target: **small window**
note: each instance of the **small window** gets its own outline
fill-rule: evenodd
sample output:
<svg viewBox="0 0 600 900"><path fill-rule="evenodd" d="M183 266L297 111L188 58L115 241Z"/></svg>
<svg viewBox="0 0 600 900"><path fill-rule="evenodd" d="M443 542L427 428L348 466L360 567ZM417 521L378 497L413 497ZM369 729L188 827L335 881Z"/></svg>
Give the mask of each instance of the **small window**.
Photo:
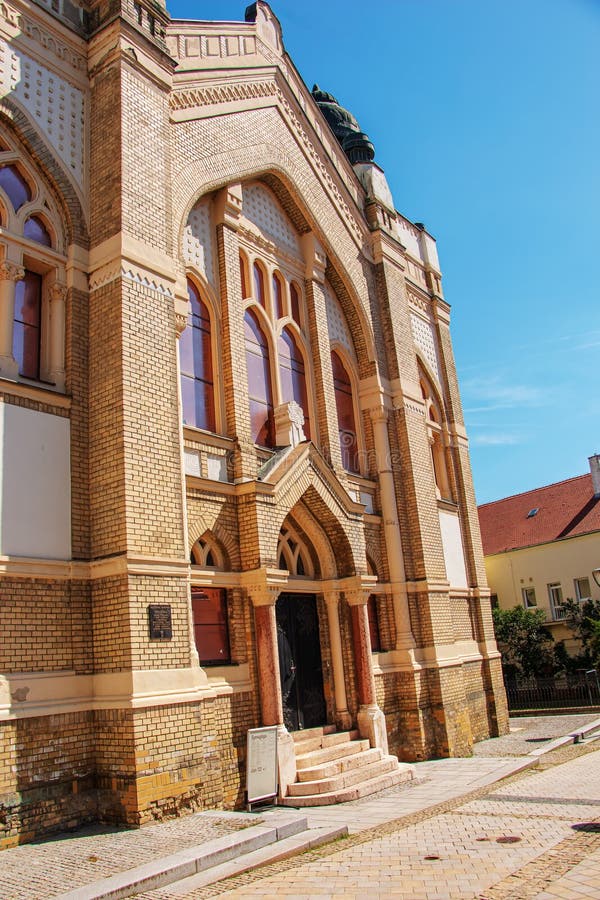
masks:
<svg viewBox="0 0 600 900"><path fill-rule="evenodd" d="M13 357L17 361L19 374L25 378L39 379L40 375L41 302L42 298L42 275L26 270L24 279L17 282L15 292L15 307L13 329Z"/></svg>
<svg viewBox="0 0 600 900"><path fill-rule="evenodd" d="M274 274L272 279L273 297L274 310L276 319L282 318L284 314L283 297L283 288L281 278L278 274Z"/></svg>
<svg viewBox="0 0 600 900"><path fill-rule="evenodd" d="M380 651L381 647L378 609L375 595L370 595L367 604L367 608L371 648L372 653Z"/></svg>
<svg viewBox="0 0 600 900"><path fill-rule="evenodd" d="M537 603L536 599L535 590L533 587L528 587L522 589L523 604L526 609L533 608L537 607Z"/></svg>
<svg viewBox="0 0 600 900"><path fill-rule="evenodd" d="M532 518L536 516L539 511L539 508L531 508L527 514L527 518Z"/></svg>
<svg viewBox="0 0 600 900"><path fill-rule="evenodd" d="M256 261L253 266L254 292L254 298L264 309L265 305L264 275L261 267Z"/></svg>
<svg viewBox="0 0 600 900"><path fill-rule="evenodd" d="M214 665L225 664L231 661L230 650L226 595L225 589L192 587L192 605L195 641L201 665Z"/></svg>
<svg viewBox="0 0 600 900"><path fill-rule="evenodd" d="M242 295L242 299L246 299L248 296L248 290L247 285L248 283L246 275L246 263L245 259L241 253L239 259L240 273L241 289Z"/></svg>
<svg viewBox="0 0 600 900"><path fill-rule="evenodd" d="M292 317L297 324L301 327L300 304L300 298L298 289L296 285L292 283L290 286L290 293L291 311Z"/></svg>
<svg viewBox="0 0 600 900"><path fill-rule="evenodd" d="M582 601L591 598L590 583L588 576L574 579L575 595L577 600Z"/></svg>
<svg viewBox="0 0 600 900"><path fill-rule="evenodd" d="M548 592L552 617L555 620L561 620L565 618L565 611L563 605L563 597L561 583L550 583L548 586Z"/></svg>

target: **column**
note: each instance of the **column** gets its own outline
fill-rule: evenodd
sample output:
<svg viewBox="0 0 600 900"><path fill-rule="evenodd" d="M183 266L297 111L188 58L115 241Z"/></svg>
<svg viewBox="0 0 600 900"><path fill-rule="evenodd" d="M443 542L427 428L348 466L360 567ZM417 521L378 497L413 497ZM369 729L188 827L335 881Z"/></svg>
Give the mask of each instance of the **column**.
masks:
<svg viewBox="0 0 600 900"><path fill-rule="evenodd" d="M346 600L350 606L354 655L357 679L359 709L357 718L359 731L362 737L369 739L372 747L379 747L386 755L388 751L388 743L385 717L376 700L376 689L373 669L367 608L368 592L361 587L344 590Z"/></svg>
<svg viewBox="0 0 600 900"><path fill-rule="evenodd" d="M301 238L305 264L305 287L310 341L312 350L318 435L313 434L313 442L319 443L322 451L340 477L345 478L342 462L331 362L331 352L326 312L326 303L324 289L326 258L325 253L312 232Z"/></svg>
<svg viewBox="0 0 600 900"><path fill-rule="evenodd" d="M331 653L332 663L335 705L335 717L337 727L343 730L351 728L351 718L347 705L347 699L340 628L339 609L340 596L339 591L329 591L324 596L327 612Z"/></svg>
<svg viewBox="0 0 600 900"><path fill-rule="evenodd" d="M243 303L239 262L239 245L237 231L242 210L242 189L240 184L231 184L221 190L217 196L215 204L215 220L217 227L217 236L222 317L223 388L225 400L225 411L227 434L238 439L233 462L235 481L254 480L257 471L256 454L250 428L247 370L246 366Z"/></svg>
<svg viewBox="0 0 600 900"><path fill-rule="evenodd" d="M63 390L65 386L65 312L67 289L65 285L58 282L55 282L48 287L48 293L50 314L49 319L48 370L48 380L53 383L59 390Z"/></svg>
<svg viewBox="0 0 600 900"><path fill-rule="evenodd" d="M18 376L18 365L13 356L12 348L16 282L23 279L25 275L25 268L14 263L6 260L0 264L0 377L16 380Z"/></svg>
<svg viewBox="0 0 600 900"><path fill-rule="evenodd" d="M392 467L388 433L388 411L382 406L370 409L373 428L377 468L380 485L380 494L389 571L392 590L394 616L396 635L396 649L402 651L414 648L415 644L411 628L410 615L406 585L403 548L397 511L397 505Z"/></svg>
<svg viewBox="0 0 600 900"><path fill-rule="evenodd" d="M280 592L288 578L281 571L261 569L246 574L246 588L254 608L257 662L262 726L277 725L277 748L279 791L281 798L286 795L288 786L296 781L296 763L294 741L284 725L278 649L276 614L275 605Z"/></svg>

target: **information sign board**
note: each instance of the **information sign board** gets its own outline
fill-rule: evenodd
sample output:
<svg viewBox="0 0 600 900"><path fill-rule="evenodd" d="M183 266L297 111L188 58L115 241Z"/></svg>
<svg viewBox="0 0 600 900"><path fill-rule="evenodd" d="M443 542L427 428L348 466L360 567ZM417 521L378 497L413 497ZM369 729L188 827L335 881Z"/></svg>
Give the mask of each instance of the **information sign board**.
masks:
<svg viewBox="0 0 600 900"><path fill-rule="evenodd" d="M276 797L278 788L277 779L277 726L268 726L260 728L249 729L247 733L247 800L248 808L253 803L258 801Z"/></svg>

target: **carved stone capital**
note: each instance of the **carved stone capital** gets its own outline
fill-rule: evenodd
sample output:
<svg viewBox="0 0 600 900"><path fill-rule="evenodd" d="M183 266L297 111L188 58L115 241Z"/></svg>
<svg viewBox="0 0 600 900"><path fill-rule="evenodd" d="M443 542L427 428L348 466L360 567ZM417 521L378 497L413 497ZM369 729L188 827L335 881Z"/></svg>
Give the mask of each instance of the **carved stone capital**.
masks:
<svg viewBox="0 0 600 900"><path fill-rule="evenodd" d="M22 280L25 275L25 268L9 261L6 260L0 263L0 281L12 281L16 282Z"/></svg>
<svg viewBox="0 0 600 900"><path fill-rule="evenodd" d="M369 409L369 413L371 420L374 424L381 423L386 424L389 416L388 409L382 406L377 406Z"/></svg>
<svg viewBox="0 0 600 900"><path fill-rule="evenodd" d="M282 590L286 587L288 580L288 571L264 567L243 573L241 581L249 596L254 607L263 606L274 606Z"/></svg>
<svg viewBox="0 0 600 900"><path fill-rule="evenodd" d="M58 303L66 301L67 291L67 287L63 284L58 282L54 282L50 287L48 293L51 303Z"/></svg>

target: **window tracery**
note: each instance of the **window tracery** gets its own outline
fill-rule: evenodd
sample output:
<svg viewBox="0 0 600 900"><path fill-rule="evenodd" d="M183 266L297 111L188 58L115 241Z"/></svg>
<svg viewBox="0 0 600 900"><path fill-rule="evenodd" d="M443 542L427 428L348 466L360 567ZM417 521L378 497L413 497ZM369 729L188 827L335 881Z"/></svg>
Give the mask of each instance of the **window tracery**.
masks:
<svg viewBox="0 0 600 900"><path fill-rule="evenodd" d="M0 266L0 291L4 313L0 321L0 376L12 380L34 381L63 391L65 386L66 261L64 257L63 232L60 216L41 179L17 149L8 142L0 144L0 250L3 260Z"/></svg>

